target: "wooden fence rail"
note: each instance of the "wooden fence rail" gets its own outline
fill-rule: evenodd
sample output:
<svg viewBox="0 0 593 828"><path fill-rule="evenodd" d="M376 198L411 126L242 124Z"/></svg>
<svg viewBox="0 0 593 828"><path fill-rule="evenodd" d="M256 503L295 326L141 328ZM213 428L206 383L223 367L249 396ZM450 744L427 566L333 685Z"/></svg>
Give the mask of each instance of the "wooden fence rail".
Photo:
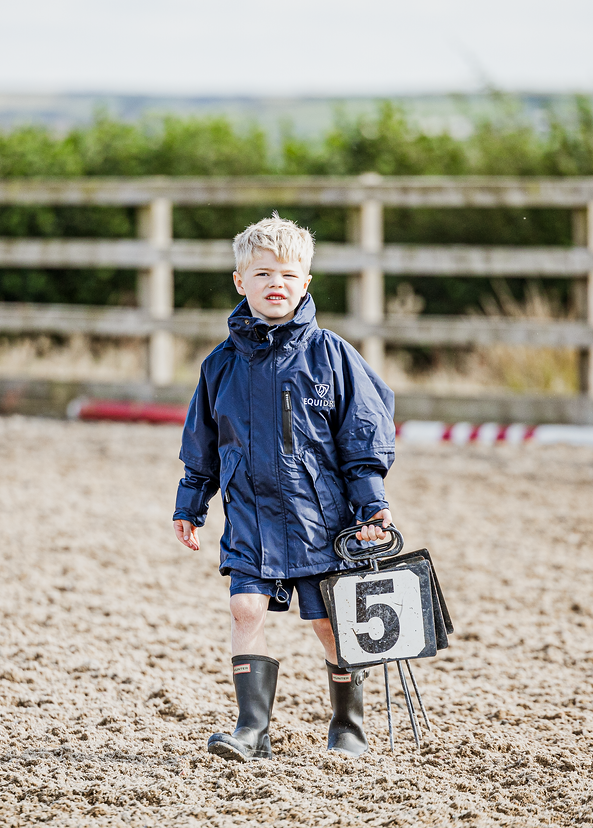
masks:
<svg viewBox="0 0 593 828"><path fill-rule="evenodd" d="M226 335L226 312L173 310L174 271L230 271L234 266L230 240L200 241L172 239L172 205L263 205L281 208L290 205L339 206L349 208L349 243L318 243L313 271L344 274L347 280L348 314L320 317L320 321L359 346L364 356L380 374L385 345L490 345L497 342L580 349L580 392L593 397L593 178L556 179L487 177L383 177L370 173L358 177L153 178L16 179L0 180L0 204L123 205L137 208L138 238L118 240L84 239L0 239L0 267L73 268L113 267L138 269L137 308L110 308L0 303L0 332L44 332L147 337L149 344L149 378L154 386L169 386L174 379L173 340L175 336L220 340ZM388 317L384 307L384 274L423 276L559 277L572 280L579 318L573 322L547 322L470 317ZM568 248L495 246L383 244L383 207L561 208L573 211L573 246Z"/></svg>
<svg viewBox="0 0 593 828"><path fill-rule="evenodd" d="M359 342L374 334L379 335L386 343L401 346L488 346L500 343L538 347L553 347L586 348L593 347L593 327L584 322L524 320L519 324L509 319L474 316L460 317L443 316L393 317L378 325L371 325L354 316L322 313L318 315L319 324L334 331L349 341ZM16 334L23 332L73 335L148 337L157 330L164 329L179 337L200 338L206 341L220 341L228 336L227 311L213 310L177 310L168 320L156 320L143 310L131 308L15 303L0 303L0 331Z"/></svg>
<svg viewBox="0 0 593 828"><path fill-rule="evenodd" d="M571 209L585 208L593 199L593 177L545 178L522 178L479 176L413 176L391 177L369 173L353 177L265 177L155 177L109 178L89 177L74 179L0 179L0 204L101 205L147 206L160 197L179 205L291 205L360 206L371 200L392 207L551 207Z"/></svg>
<svg viewBox="0 0 593 828"><path fill-rule="evenodd" d="M351 274L373 266L390 275L408 275L522 277L529 276L575 278L593 268L593 252L583 247L566 248L451 245L414 245L400 244L386 245L377 253L366 252L356 245L319 242L316 247L314 267L318 272ZM215 240L193 241L172 241L167 250L159 251L146 242L134 240L86 240L0 239L0 267L84 268L103 267L132 268L148 268L167 260L176 271L233 271L234 263L231 242Z"/></svg>

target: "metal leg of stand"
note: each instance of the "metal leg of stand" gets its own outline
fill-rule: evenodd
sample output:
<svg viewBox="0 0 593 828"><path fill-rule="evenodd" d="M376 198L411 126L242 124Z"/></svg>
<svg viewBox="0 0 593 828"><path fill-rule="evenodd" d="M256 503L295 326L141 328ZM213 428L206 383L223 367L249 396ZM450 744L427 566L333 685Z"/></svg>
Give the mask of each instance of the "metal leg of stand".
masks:
<svg viewBox="0 0 593 828"><path fill-rule="evenodd" d="M432 731L431 725L426 712L417 683L414 676L410 663L407 659L406 663L408 670L414 689L426 726L429 731Z"/></svg>
<svg viewBox="0 0 593 828"><path fill-rule="evenodd" d="M388 664L384 662L384 674L385 684L386 700L388 721L390 745L391 751L394 752L393 726L392 719L392 714L391 699L388 670Z"/></svg>
<svg viewBox="0 0 593 828"><path fill-rule="evenodd" d="M417 748L420 749L420 741L421 735L419 726L414 709L412 700L406 680L404 671L400 659L397 663L399 675L412 727Z"/></svg>

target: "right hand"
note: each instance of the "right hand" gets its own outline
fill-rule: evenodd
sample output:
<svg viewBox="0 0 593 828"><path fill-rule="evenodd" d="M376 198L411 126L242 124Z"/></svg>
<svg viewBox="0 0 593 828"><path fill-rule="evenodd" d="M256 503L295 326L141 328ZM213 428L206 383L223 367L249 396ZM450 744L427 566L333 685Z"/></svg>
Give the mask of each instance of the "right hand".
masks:
<svg viewBox="0 0 593 828"><path fill-rule="evenodd" d="M387 535L386 529L393 523L392 515L389 509L383 509L372 516L369 520L375 520L382 519L383 521L382 527L373 525L369 526L365 525L362 527L361 531L356 533L356 536L359 541L361 540L370 541L383 540Z"/></svg>
<svg viewBox="0 0 593 828"><path fill-rule="evenodd" d="M178 519L174 521L174 528L177 539L185 546L195 551L200 550L200 544L198 536L198 530L196 526L185 520Z"/></svg>

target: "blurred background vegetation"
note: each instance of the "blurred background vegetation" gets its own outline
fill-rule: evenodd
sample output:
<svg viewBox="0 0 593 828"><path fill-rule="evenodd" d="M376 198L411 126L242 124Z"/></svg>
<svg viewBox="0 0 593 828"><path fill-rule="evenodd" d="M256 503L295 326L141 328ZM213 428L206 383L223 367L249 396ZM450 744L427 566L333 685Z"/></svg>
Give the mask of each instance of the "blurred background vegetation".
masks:
<svg viewBox="0 0 593 828"><path fill-rule="evenodd" d="M535 125L511 96L496 96L487 116L476 117L469 135L456 137L446 131L429 133L392 102L378 102L373 112L353 116L337 110L332 127L319 137L302 137L285 125L279 141L272 142L265 130L251 122L243 128L225 117L153 117L131 123L115 120L106 113L98 113L91 124L74 128L61 135L40 126L24 126L0 133L0 177L32 176L239 175L349 175L372 171L385 175L491 175L552 176L593 175L593 112L589 98L574 97L573 117L566 121L552 110ZM385 240L389 243L450 243L539 245L567 245L571 243L570 213L562 210L464 209L386 209ZM0 301L135 304L135 273L128 271L19 270L0 270ZM77 207L10 207L0 207L0 237L135 237L135 211L123 208ZM413 279L414 291L421 297L425 313L457 314L480 307L497 298L497 290L486 280L426 277ZM180 238L229 238L279 205L253 208L175 208L174 235ZM177 273L175 283L175 302L178 307L233 307L237 300L228 274ZM346 211L335 208L280 208L281 214L311 228L319 241L344 241L346 233ZM339 276L316 273L311 287L320 311L345 311L345 281ZM544 290L564 313L569 310L570 298L565 280L546 280ZM526 281L510 279L509 288L517 302L525 299ZM394 296L406 277L387 277L387 296Z"/></svg>

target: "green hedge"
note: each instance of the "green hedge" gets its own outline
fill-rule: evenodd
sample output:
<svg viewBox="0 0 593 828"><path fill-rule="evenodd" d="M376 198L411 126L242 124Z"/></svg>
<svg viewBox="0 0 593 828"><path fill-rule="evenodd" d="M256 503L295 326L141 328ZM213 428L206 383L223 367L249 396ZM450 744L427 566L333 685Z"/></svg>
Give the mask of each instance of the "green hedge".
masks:
<svg viewBox="0 0 593 828"><path fill-rule="evenodd" d="M551 113L544 129L531 126L511 99L500 99L495 117L476 123L471 137L461 140L446 134L428 135L412 124L403 112L389 103L379 103L374 115L351 119L338 115L332 129L319 140L305 140L286 133L279 148L271 147L264 131L255 126L237 130L224 118L167 118L126 125L99 114L92 124L59 137L40 127L25 127L0 135L0 177L29 176L158 175L357 174L373 170L385 175L468 174L565 176L593 174L593 113L586 99L576 99L576 115L571 124L560 123ZM386 242L506 244L570 244L570 217L567 210L388 209L385 222ZM134 304L134 273L104 269L100 271L0 270L0 301L68 302L99 304ZM135 236L134 210L121 208L1 207L0 236L117 238ZM268 214L275 205L263 208L175 208L174 234L183 238L230 238L248 223ZM414 280L415 289L425 297L427 313L460 313L477 304L489 285L485 279L425 278ZM230 307L236 298L228 277L221 274L184 274L176 275L176 302L177 306ZM280 212L314 229L318 240L343 241L346 233L346 211L334 208L289 208ZM312 286L320 309L344 310L344 279L317 274ZM559 280L550 285L567 302L565 283ZM395 290L401 278L389 278L388 290ZM523 282L512 281L513 290L520 295Z"/></svg>

